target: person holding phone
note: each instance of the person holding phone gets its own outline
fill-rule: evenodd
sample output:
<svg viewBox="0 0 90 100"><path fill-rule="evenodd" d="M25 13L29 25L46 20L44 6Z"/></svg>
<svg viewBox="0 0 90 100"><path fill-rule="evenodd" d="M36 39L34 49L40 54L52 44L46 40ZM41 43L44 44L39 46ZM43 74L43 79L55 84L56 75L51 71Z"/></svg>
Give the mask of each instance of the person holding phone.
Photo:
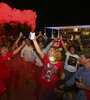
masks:
<svg viewBox="0 0 90 100"><path fill-rule="evenodd" d="M62 61L60 61L61 57L61 54L58 48L56 47L51 47L48 52L47 54L44 54L38 44L35 38L35 33L32 33L31 31L29 39L30 38L33 42L36 50L40 56L43 62L43 67L39 78L39 82L41 86L40 88L40 92L39 95L38 100L56 100L55 96L54 89L55 86L58 81L58 73L60 70L61 74L61 79L64 79L65 77L65 75L63 71Z"/></svg>

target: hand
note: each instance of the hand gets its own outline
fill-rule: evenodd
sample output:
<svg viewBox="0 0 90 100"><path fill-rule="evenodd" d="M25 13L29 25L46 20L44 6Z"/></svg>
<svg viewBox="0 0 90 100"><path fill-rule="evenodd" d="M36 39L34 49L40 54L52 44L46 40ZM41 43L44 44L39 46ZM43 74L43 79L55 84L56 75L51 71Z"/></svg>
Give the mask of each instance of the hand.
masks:
<svg viewBox="0 0 90 100"><path fill-rule="evenodd" d="M35 59L33 62L35 65L38 64L38 63Z"/></svg>
<svg viewBox="0 0 90 100"><path fill-rule="evenodd" d="M43 33L39 32L39 36L43 35L41 34Z"/></svg>
<svg viewBox="0 0 90 100"><path fill-rule="evenodd" d="M19 37L22 37L23 36L22 32L20 32Z"/></svg>
<svg viewBox="0 0 90 100"><path fill-rule="evenodd" d="M60 39L62 42L63 38L62 40L62 35L60 35Z"/></svg>
<svg viewBox="0 0 90 100"><path fill-rule="evenodd" d="M53 43L54 43L54 40L50 41Z"/></svg>
<svg viewBox="0 0 90 100"><path fill-rule="evenodd" d="M25 40L23 40L22 45L25 45L26 44Z"/></svg>
<svg viewBox="0 0 90 100"><path fill-rule="evenodd" d="M78 37L78 42L81 43L81 39L79 38Z"/></svg>
<svg viewBox="0 0 90 100"><path fill-rule="evenodd" d="M58 87L61 89L65 88L64 87L64 84L63 84Z"/></svg>
<svg viewBox="0 0 90 100"><path fill-rule="evenodd" d="M76 85L77 87L82 89L86 89L87 85L86 84L82 82L80 83L76 81Z"/></svg>
<svg viewBox="0 0 90 100"><path fill-rule="evenodd" d="M24 39L27 37L23 36L23 40Z"/></svg>
<svg viewBox="0 0 90 100"><path fill-rule="evenodd" d="M63 71L61 74L61 78L60 76L61 80L63 80L65 79L65 73Z"/></svg>

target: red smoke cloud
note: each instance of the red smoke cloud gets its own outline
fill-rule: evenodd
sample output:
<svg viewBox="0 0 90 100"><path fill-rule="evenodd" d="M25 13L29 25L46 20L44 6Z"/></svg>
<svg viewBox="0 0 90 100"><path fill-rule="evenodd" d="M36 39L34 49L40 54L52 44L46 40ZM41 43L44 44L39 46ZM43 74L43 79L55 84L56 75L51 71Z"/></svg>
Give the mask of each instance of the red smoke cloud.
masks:
<svg viewBox="0 0 90 100"><path fill-rule="evenodd" d="M29 26L27 27L31 27L31 31L34 31L36 26L36 19L37 17L36 12L35 12L32 10L24 10L22 11L18 9L14 8L13 9L8 5L7 4L2 2L1 4L0 2L0 24L9 23L13 22L16 23L24 24L25 23Z"/></svg>

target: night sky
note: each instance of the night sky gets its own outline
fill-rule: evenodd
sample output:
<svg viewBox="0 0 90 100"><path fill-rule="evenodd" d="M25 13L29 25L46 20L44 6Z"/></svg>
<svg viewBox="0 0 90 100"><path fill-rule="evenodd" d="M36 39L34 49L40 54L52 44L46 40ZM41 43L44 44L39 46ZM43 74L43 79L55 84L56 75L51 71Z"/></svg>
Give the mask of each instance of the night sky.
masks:
<svg viewBox="0 0 90 100"><path fill-rule="evenodd" d="M4 2L6 3L13 8L16 8L22 10L26 9L30 9L36 12L37 14L36 29L36 31L42 30L43 32L44 28L44 27L51 26L60 26L75 25L86 25L90 24L90 8L89 3L84 1L80 2L75 0L72 0L72 2L70 2L66 0L60 1L62 0L57 1L57 0L52 1L52 0L45 1L45 0L40 1L38 0L0 0L0 2Z"/></svg>

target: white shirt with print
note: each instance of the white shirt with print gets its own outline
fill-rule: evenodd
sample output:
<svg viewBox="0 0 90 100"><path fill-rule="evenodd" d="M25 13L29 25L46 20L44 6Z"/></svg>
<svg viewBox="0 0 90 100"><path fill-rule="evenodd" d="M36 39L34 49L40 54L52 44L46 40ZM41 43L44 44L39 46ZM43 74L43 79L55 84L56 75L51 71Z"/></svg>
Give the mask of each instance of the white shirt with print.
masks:
<svg viewBox="0 0 90 100"><path fill-rule="evenodd" d="M76 54L72 55L70 52L66 52L68 53L65 53L66 57L64 68L66 70L70 72L75 72L77 69L77 64L79 63L78 60L79 56Z"/></svg>

